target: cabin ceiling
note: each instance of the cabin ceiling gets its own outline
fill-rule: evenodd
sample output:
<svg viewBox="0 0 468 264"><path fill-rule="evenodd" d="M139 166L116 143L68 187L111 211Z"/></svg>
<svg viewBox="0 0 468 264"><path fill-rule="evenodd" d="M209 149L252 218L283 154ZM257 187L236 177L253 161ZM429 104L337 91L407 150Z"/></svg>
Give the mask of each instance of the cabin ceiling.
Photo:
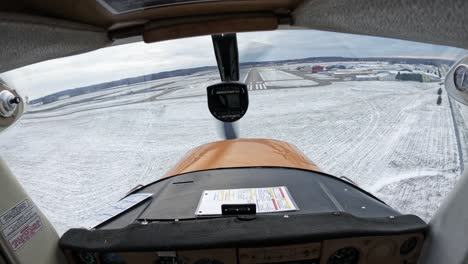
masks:
<svg viewBox="0 0 468 264"><path fill-rule="evenodd" d="M462 0L405 0L399 1L377 0L244 0L202 1L152 8L114 15L95 0L17 0L13 1L0 1L0 31L2 35L0 43L0 73L38 62L81 53L109 46L117 39L129 39L133 41L144 35L149 42L191 36L191 26L195 24L201 34L221 33L229 30L252 31L288 26L339 32L388 37L464 48L468 48L468 1ZM273 23L275 19L266 20L265 17L276 18L277 23ZM176 35L173 30L180 30Z"/></svg>

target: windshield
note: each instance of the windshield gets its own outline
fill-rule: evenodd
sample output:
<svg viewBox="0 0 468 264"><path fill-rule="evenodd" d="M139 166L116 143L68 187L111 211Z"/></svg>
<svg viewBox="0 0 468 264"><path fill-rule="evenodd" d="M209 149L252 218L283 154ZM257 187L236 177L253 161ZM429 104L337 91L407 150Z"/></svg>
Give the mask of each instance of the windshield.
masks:
<svg viewBox="0 0 468 264"><path fill-rule="evenodd" d="M238 34L242 81L248 85L250 103L248 112L236 125L241 138L268 138L286 141L298 147L325 173L349 178L362 188L378 197L400 212L415 214L428 221L461 174L463 167L461 143L455 120L463 117L463 107L457 103L451 104L442 85L446 73L455 60L466 54L465 50L398 40L316 31L295 30ZM189 150L202 144L223 139L219 129L220 123L211 116L207 106L206 87L220 81L210 36L150 44L138 43L116 46L76 56L39 63L4 73L0 77L29 100L27 112L18 123L0 136L0 148L4 159L32 197L61 233L72 227L78 227L100 209L117 201L136 185L150 183L160 178Z"/></svg>

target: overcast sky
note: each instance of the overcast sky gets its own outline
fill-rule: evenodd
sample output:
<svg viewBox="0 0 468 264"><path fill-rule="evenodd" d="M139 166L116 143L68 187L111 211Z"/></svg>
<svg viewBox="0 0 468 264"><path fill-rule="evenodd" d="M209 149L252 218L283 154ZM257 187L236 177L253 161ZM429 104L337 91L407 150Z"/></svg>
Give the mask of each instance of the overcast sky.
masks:
<svg viewBox="0 0 468 264"><path fill-rule="evenodd" d="M117 46L79 55L35 64L4 73L0 77L32 99L62 90L130 77L171 70L203 66L212 66L216 64L210 36L176 40L150 44L138 43ZM420 56L452 58L456 59L466 53L465 50L398 40L309 30L291 30L287 31L261 32L238 34L238 43L241 61L257 61L291 59L319 56L346 56L350 57L383 56Z"/></svg>

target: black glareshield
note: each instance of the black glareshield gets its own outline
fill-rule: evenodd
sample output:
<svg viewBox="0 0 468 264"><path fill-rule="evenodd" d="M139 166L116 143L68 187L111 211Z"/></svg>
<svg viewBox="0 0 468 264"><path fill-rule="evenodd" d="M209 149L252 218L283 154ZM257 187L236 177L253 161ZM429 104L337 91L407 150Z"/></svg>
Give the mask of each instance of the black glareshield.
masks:
<svg viewBox="0 0 468 264"><path fill-rule="evenodd" d="M207 87L208 102L208 106L211 113L215 118L221 121L226 122L234 122L240 119L244 116L247 111L249 103L248 96L248 90L246 85L242 83L236 82L223 82Z"/></svg>

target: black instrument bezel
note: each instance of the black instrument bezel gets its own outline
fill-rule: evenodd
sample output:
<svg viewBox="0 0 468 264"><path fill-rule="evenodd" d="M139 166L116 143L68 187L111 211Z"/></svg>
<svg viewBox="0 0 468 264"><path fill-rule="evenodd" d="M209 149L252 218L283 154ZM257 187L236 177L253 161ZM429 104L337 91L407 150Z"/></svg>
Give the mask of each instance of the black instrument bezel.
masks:
<svg viewBox="0 0 468 264"><path fill-rule="evenodd" d="M208 107L212 115L217 119L223 122L233 122L237 121L243 117L246 113L248 109L249 104L248 91L247 85L239 82L224 82L216 84L207 87ZM239 105L238 106L228 105L229 103L233 104L233 102Z"/></svg>

